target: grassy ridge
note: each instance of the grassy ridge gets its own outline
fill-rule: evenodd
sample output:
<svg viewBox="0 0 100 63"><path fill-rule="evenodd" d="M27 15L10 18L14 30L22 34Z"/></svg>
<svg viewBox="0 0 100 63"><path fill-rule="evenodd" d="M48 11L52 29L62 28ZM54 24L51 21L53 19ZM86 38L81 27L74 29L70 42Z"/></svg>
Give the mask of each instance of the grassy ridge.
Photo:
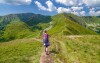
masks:
<svg viewBox="0 0 100 63"><path fill-rule="evenodd" d="M85 35L81 36L81 35L76 36L72 35L74 36L64 36L56 37L56 36L53 38L51 38L51 42L52 46L51 47L52 53L56 54L53 56L55 60L55 63L62 63L60 62L65 63L100 63L99 59L100 61L100 36L95 36L97 35L93 36L95 35Z"/></svg>
<svg viewBox="0 0 100 63"><path fill-rule="evenodd" d="M39 63L39 59L42 48L42 43L40 42L38 42L34 40L31 38L29 39L18 39L8 42L4 42L0 43L0 63Z"/></svg>
<svg viewBox="0 0 100 63"><path fill-rule="evenodd" d="M79 35L82 34L80 35L91 34L97 34L95 32L88 29L86 29L86 28L71 20L66 17L62 14L58 14L58 15L52 17L53 26L49 31L49 32L51 35L55 34L68 35ZM60 17L60 18L59 19L59 17Z"/></svg>
<svg viewBox="0 0 100 63"><path fill-rule="evenodd" d="M64 14L65 17L81 25L85 27L98 33L100 33L100 20L99 16L84 16L80 17L82 16L78 16L71 14Z"/></svg>

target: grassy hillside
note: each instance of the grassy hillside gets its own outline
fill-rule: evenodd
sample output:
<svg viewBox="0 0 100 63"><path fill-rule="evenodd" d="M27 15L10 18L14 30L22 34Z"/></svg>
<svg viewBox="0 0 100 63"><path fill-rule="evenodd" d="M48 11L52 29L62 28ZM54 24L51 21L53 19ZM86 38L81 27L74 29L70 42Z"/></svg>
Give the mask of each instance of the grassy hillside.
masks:
<svg viewBox="0 0 100 63"><path fill-rule="evenodd" d="M50 34L56 34L60 33L58 34L69 35L78 35L82 34L80 35L89 34L97 34L95 32L85 28L86 27L84 27L73 21L68 18L63 14L59 14L52 17L52 19L53 24L51 25L53 26L49 31Z"/></svg>
<svg viewBox="0 0 100 63"><path fill-rule="evenodd" d="M15 39L27 37L32 37L37 36L40 32L42 30L46 28L47 27L50 20L50 16L44 16L39 14L27 13L24 13L20 14L12 14L0 17L0 41L5 41Z"/></svg>
<svg viewBox="0 0 100 63"><path fill-rule="evenodd" d="M100 33L100 18L95 16L89 16L87 17L83 17L86 23L86 27L90 29L99 33Z"/></svg>
<svg viewBox="0 0 100 63"><path fill-rule="evenodd" d="M28 39L19 39L7 42L4 42L0 43L0 63L39 63L39 59L41 54L42 48L42 43L34 40L35 39L30 38Z"/></svg>
<svg viewBox="0 0 100 63"><path fill-rule="evenodd" d="M89 16L85 17L86 16L83 17L87 23L91 23L89 22L96 23L100 23L100 18L96 16Z"/></svg>
<svg viewBox="0 0 100 63"><path fill-rule="evenodd" d="M65 17L83 26L86 28L87 28L96 32L100 33L100 18L97 16L75 16L77 15L63 13Z"/></svg>
<svg viewBox="0 0 100 63"><path fill-rule="evenodd" d="M100 48L100 36L98 35L72 35L66 36L62 35L64 36L51 36L50 38L50 42L51 46L50 47L50 51L54 60L54 63L100 63L100 50L99 52ZM0 63L7 63L5 62L12 63L39 63L40 56L42 52L43 48L42 50L42 43L35 40L36 39L30 38L26 38L22 39L18 39L7 42L1 42L0 45Z"/></svg>
<svg viewBox="0 0 100 63"><path fill-rule="evenodd" d="M26 26L28 25L23 22L19 21L13 21L15 22L11 22L9 25L8 24L4 30L3 35L3 39L6 40L10 40L18 38L23 38L27 36L32 35L34 33L28 28L30 27Z"/></svg>
<svg viewBox="0 0 100 63"><path fill-rule="evenodd" d="M77 16L73 14L69 14L63 13L66 18L70 19L70 20L75 22L85 27L86 25L85 21L81 16Z"/></svg>
<svg viewBox="0 0 100 63"><path fill-rule="evenodd" d="M51 37L50 41L51 43L51 53L53 54L53 58L56 60L54 60L55 62L56 63L100 63L100 36L92 35L72 35L70 36L55 36Z"/></svg>
<svg viewBox="0 0 100 63"><path fill-rule="evenodd" d="M100 36L95 32L83 26L87 26L85 19L85 17L80 17L70 14L59 14L51 17L49 16L45 16L37 14L17 14L15 15L9 15L2 17L0 17L0 63L35 63L39 63L40 56L42 52L43 48L42 47L42 43L37 41L36 42L36 37L37 37L41 36L42 32L42 30L47 29L50 36L50 51L52 56L54 60L54 63L100 63ZM33 38L30 37L35 37L35 39ZM86 19L88 19L87 16ZM88 25L90 22L88 23L87 21ZM12 41L7 41L10 40ZM97 23L99 23L98 21ZM39 38L38 40L40 40Z"/></svg>

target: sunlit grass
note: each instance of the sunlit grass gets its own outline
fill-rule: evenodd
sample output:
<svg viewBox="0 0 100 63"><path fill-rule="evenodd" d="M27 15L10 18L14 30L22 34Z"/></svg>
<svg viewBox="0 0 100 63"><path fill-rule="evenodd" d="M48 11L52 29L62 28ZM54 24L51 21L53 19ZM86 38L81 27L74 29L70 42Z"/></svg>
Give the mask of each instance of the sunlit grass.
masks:
<svg viewBox="0 0 100 63"><path fill-rule="evenodd" d="M52 43L51 50L55 52L53 52L54 54L53 56L55 60L55 63L62 63L60 62L67 63L100 63L100 36L99 35L95 36L97 35L82 35L84 36L78 35L80 36L62 36L51 38L52 41L50 42Z"/></svg>
<svg viewBox="0 0 100 63"><path fill-rule="evenodd" d="M39 59L41 54L42 47L42 43L34 40L31 38L29 39L18 39L8 42L4 42L0 43L0 63L39 63Z"/></svg>

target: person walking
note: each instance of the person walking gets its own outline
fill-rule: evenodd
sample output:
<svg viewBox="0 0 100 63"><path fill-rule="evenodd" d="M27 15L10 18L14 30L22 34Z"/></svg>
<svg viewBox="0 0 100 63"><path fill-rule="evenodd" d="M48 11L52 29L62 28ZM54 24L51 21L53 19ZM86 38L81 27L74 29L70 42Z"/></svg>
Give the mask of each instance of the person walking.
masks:
<svg viewBox="0 0 100 63"><path fill-rule="evenodd" d="M49 39L49 35L48 35L46 30L44 30L43 33L43 43L46 55L50 54L49 53L48 48L49 45L50 47Z"/></svg>

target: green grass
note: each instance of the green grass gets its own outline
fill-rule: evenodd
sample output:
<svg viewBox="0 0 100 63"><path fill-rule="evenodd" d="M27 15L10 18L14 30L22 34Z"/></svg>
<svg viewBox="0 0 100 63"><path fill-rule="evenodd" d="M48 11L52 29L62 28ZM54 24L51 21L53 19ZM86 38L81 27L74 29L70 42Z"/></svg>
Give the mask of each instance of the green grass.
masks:
<svg viewBox="0 0 100 63"><path fill-rule="evenodd" d="M74 36L62 36L56 37L55 35L52 39L51 37L51 50L53 54L54 52L53 58L54 56L55 62L56 63L62 63L60 62L65 63L100 63L100 36L99 35L95 36L97 35L82 35L84 36L80 35L76 36L72 35Z"/></svg>
<svg viewBox="0 0 100 63"><path fill-rule="evenodd" d="M53 63L100 63L100 37L97 33L86 28L82 26L80 26L85 24L80 22L81 18L79 18L76 16L69 15L69 17L63 14L59 14L51 17L50 16L50 21L44 22L45 20L43 18L43 22L38 23L36 18L36 22L34 22L30 20L30 22L26 23L19 20L17 20L10 22L11 23L7 25L3 31L3 39L7 40L12 40L12 41L4 42L0 42L0 63L39 63L39 59L42 51L42 43L34 40L30 37L40 37L42 33L42 30L48 27L49 27L49 23L47 22L53 22L50 26L52 26L48 32L49 33L51 38L50 39L51 44L50 49L51 47L51 53L55 54L53 55L52 55L55 62ZM74 22L73 19L68 18L71 16L75 18L74 19L78 20L78 22ZM2 39L2 36L0 36L0 39ZM42 18L38 20L41 21ZM68 36L71 35L73 36ZM11 39L16 39L14 40ZM83 21L85 20L81 20ZM79 24L81 23L81 25ZM30 23L30 27L29 25ZM33 25L34 24L36 25ZM25 39L22 39L23 38Z"/></svg>
<svg viewBox="0 0 100 63"><path fill-rule="evenodd" d="M28 25L23 22L19 21L16 21L12 22L9 24L7 26L4 30L3 34L3 38L7 41L8 40L10 40L18 38L22 38L26 37L30 35L33 35L33 33L28 26Z"/></svg>
<svg viewBox="0 0 100 63"><path fill-rule="evenodd" d="M0 63L39 63L39 59L41 54L42 48L42 43L34 40L31 38L27 39L18 39L8 42L1 42L0 45Z"/></svg>
<svg viewBox="0 0 100 63"><path fill-rule="evenodd" d="M48 31L49 34L54 35L60 34L61 35L84 35L88 34L93 35L97 34L97 33L84 27L73 21L66 17L62 14L59 14L52 17L52 19L53 25L52 23L53 27ZM60 17L60 18L59 19L59 17Z"/></svg>

